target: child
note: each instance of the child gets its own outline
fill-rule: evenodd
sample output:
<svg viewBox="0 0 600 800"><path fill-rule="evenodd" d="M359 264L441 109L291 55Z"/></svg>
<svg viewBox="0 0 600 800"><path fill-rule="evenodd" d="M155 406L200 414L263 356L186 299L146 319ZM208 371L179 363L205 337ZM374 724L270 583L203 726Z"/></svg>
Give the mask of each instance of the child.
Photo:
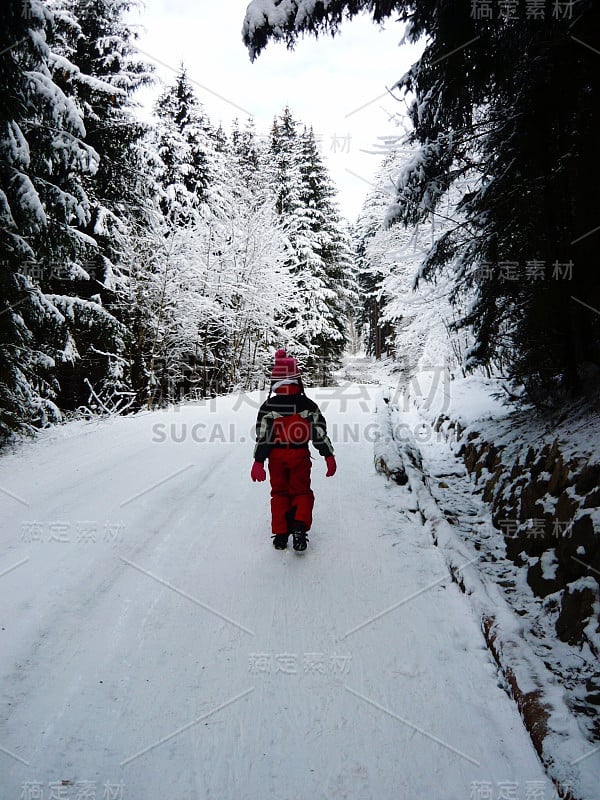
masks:
<svg viewBox="0 0 600 800"><path fill-rule="evenodd" d="M286 549L288 537L292 533L294 551L305 551L308 539L307 534L311 527L314 498L310 483L311 461L309 450L309 440L326 460L327 468L326 477L333 476L337 469L332 445L327 435L326 422L317 405L305 395L296 359L288 357L285 350L278 350L275 354L275 363L271 375L271 392L259 411L256 426L256 444L251 475L252 481L266 481L264 462L268 457L271 488L271 504L273 544L276 549Z"/></svg>

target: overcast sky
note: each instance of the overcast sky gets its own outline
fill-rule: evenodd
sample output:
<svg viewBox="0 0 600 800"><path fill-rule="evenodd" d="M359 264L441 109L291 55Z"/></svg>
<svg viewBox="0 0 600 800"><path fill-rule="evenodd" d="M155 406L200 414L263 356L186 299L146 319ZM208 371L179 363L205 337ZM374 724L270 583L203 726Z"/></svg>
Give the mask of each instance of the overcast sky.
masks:
<svg viewBox="0 0 600 800"><path fill-rule="evenodd" d="M385 92L418 58L419 48L399 45L404 30L399 23L389 21L383 31L362 15L344 26L339 36L319 39L307 38L299 42L294 51L288 51L284 45L271 43L253 65L241 40L241 30L248 0L145 0L145 8L137 18L144 28L138 46L154 62L160 79L168 83L181 61L185 61L190 78L197 83L198 96L215 123L222 121L227 130L235 116L243 121L251 114L260 133L267 134L274 116L288 103L296 118L314 126L338 189L342 213L352 222L356 218L381 157L361 152L372 148L378 138L401 131L389 118L404 108ZM152 98L146 94L141 98L146 107L150 107Z"/></svg>

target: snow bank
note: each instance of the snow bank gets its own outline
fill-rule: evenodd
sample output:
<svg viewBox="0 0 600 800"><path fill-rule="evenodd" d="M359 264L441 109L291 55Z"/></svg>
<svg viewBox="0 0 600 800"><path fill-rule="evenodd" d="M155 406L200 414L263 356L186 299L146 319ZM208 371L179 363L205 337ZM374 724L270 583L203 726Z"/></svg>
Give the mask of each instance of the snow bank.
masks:
<svg viewBox="0 0 600 800"><path fill-rule="evenodd" d="M555 784L560 797L576 800L589 800L600 797L597 776L598 754L588 739L584 736L576 718L567 706L563 688L526 640L523 622L507 602L500 587L487 579L480 565L481 554L466 545L446 518L431 492L426 476L420 467L421 459L416 443L397 440L387 441L376 450L376 456L384 460L389 457L389 470L393 475L401 467L407 478L407 484L434 540L444 555L453 579L468 596L479 619L487 643L505 679L505 688L514 699L538 753ZM413 405L404 411L388 402L379 402L378 407L378 420L383 432L393 438L399 420L404 420L402 431L416 429L420 418ZM473 388L472 402L462 414L465 422L491 412L495 405L485 400L485 381L460 381L454 403L468 396L468 386ZM554 566L549 556L544 563L545 572L551 573ZM583 588L596 582L589 578L580 580Z"/></svg>

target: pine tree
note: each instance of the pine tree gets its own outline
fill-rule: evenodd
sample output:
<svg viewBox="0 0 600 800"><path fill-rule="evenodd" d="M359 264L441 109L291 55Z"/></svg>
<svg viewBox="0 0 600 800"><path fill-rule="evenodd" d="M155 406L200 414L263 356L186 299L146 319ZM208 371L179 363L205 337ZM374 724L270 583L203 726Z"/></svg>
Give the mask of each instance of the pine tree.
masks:
<svg viewBox="0 0 600 800"><path fill-rule="evenodd" d="M44 296L40 285L48 282L55 273L66 274L90 242L80 230L90 221L90 208L83 184L84 177L93 174L98 165L98 157L94 150L83 143L85 131L79 110L71 97L67 96L53 80L52 72L56 59L48 46L48 39L54 35L55 19L50 10L37 0L33 0L25 7L17 0L7 0L0 13L0 272L0 396L0 436L5 439L11 430L45 423L61 415L54 401L59 388L55 376L56 364L75 361L78 356L70 330L71 317L81 309L72 306L67 308L50 295ZM90 324L102 316L93 303L81 310ZM65 60L62 65L69 70L73 67Z"/></svg>
<svg viewBox="0 0 600 800"><path fill-rule="evenodd" d="M343 236L333 201L333 190L319 155L313 132L308 130L303 132L287 107L273 123L270 146L270 186L275 199L275 207L283 222L290 242L292 255L290 266L298 287L296 305L290 309L286 327L309 378L327 383L344 349L348 299L347 268L349 247Z"/></svg>
<svg viewBox="0 0 600 800"><path fill-rule="evenodd" d="M357 278L362 301L357 316L357 324L365 345L366 353L380 359L385 354L390 355L394 352L393 327L383 321L385 307L389 299L384 292L384 282L389 273L390 261L396 257L388 237L384 232L384 218L390 202L393 185L390 178L393 173L396 160L396 152L391 148L383 160L382 166L374 180L374 188L369 192L353 229L353 235L357 258Z"/></svg>
<svg viewBox="0 0 600 800"><path fill-rule="evenodd" d="M299 145L298 122L294 119L290 108L286 107L281 116L273 121L270 140L270 151L271 167L270 171L271 187L275 197L275 208L282 217L291 218L296 214L301 207L300 191L301 179L299 160Z"/></svg>
<svg viewBox="0 0 600 800"><path fill-rule="evenodd" d="M449 299L453 286L452 270L436 276L436 283L420 281L428 255L436 249L450 231L454 232L461 221L455 206L462 196L461 191L449 190L444 202L422 222L408 227L386 224L386 216L396 211L390 203L400 179L415 159L415 148L407 147L400 136L388 140L382 165L374 180L374 187L366 199L354 229L358 263L358 278L362 302L357 320L368 353L377 357L392 356L407 380L411 379L429 341L430 352L438 361L434 369L451 360L464 374L465 350L472 343L466 337L450 330L455 318Z"/></svg>
<svg viewBox="0 0 600 800"><path fill-rule="evenodd" d="M265 171L266 158L260 144L257 139L254 121L249 118L244 129L240 131L239 122L235 120L232 127L231 142L232 152L237 164L237 169L244 186L255 194L260 194L264 196L265 188L261 180Z"/></svg>
<svg viewBox="0 0 600 800"><path fill-rule="evenodd" d="M90 206L90 219L82 230L91 239L85 257L81 259L77 279L69 284L64 281L52 287L53 291L95 300L134 334L126 337L128 348L141 335L135 324L136 314L132 302L132 274L140 271L136 256L137 238L142 230L152 225L151 196L152 192L144 143L147 128L136 120L133 94L153 80L150 68L137 57L134 44L136 35L124 17L137 3L120 0L99 0L92 8L87 0L55 0L53 6L57 21L55 34L56 48L60 53L55 64L56 81L74 97L82 113L86 130L86 141L100 157L97 171L84 182ZM114 346L101 348L90 338L79 345L81 360L75 367L83 382L65 368L59 377L70 389L62 397L65 407L75 407L81 402L91 383L99 394L132 390L141 377L126 366L120 335ZM65 68L65 57L73 67Z"/></svg>
<svg viewBox="0 0 600 800"><path fill-rule="evenodd" d="M352 256L349 235L343 228L335 200L335 189L320 155L312 128L304 128L301 138L300 147L301 202L305 210L305 218L316 244L315 249L320 261L325 302L324 319L327 324L323 326L313 342L315 361L319 364L321 384L329 382L333 371L339 367L347 342L349 309L355 296L352 272Z"/></svg>
<svg viewBox="0 0 600 800"><path fill-rule="evenodd" d="M428 256L421 276L430 278L450 264L456 271L456 299L460 301L462 289L476 296L459 324L471 326L476 334L469 365L496 364L525 386L535 402L559 402L582 388L582 377L600 370L600 316L592 308L598 304L598 282L594 271L595 245L594 192L600 177L600 165L596 152L600 115L598 103L599 75L592 51L599 49L600 8L590 0L578 3L572 22L560 18L560 3L545 9L545 18L527 16L527 7L521 3L514 18L478 19L469 0L367 0L333 0L325 5L293 0L285 6L255 1L249 7L243 33L253 59L271 38L285 40L290 47L301 33L336 32L343 19L368 9L376 23L394 15L405 23L408 42L428 41L422 57L396 85L412 97L411 116L414 128L413 140L422 150L398 182L398 200L391 218L411 225L430 214L456 180L477 172L480 178L464 194L458 210L465 216L460 226L446 232ZM517 278L501 266L518 264ZM571 278L565 293L563 274ZM581 303L593 306L584 313ZM540 280L538 266L546 269Z"/></svg>
<svg viewBox="0 0 600 800"><path fill-rule="evenodd" d="M152 68L137 56L134 43L137 36L123 17L139 4L134 0L97 0L92 7L87 0L56 0L55 4L61 24L61 49L77 71L61 69L61 61L56 64L63 81L75 97L82 112L86 129L86 141L100 156L98 170L86 186L91 206L91 221L87 233L94 237L102 254L116 265L120 259L123 222L139 215L142 202L140 191L145 194L141 144L147 128L136 119L133 95L140 89L153 81ZM109 277L101 272L100 279Z"/></svg>
<svg viewBox="0 0 600 800"><path fill-rule="evenodd" d="M215 182L214 176L216 143L213 128L197 98L183 64L173 85L166 88L155 105L155 112L158 122L156 134L158 154L163 166L160 176L160 182L164 190L162 205L164 215L176 225L187 225L201 205L209 201L209 186Z"/></svg>
<svg viewBox="0 0 600 800"><path fill-rule="evenodd" d="M227 221L232 211L229 142L222 128L215 130L197 98L183 65L173 85L166 88L155 106L157 121L154 137L159 160L158 179L161 195L160 205L165 223L162 263L157 266L164 286L161 293L157 324L161 331L159 352L164 377L158 379L163 397L185 394L193 387L205 396L220 389L220 369L227 361L227 341L219 297L220 289L220 262Z"/></svg>

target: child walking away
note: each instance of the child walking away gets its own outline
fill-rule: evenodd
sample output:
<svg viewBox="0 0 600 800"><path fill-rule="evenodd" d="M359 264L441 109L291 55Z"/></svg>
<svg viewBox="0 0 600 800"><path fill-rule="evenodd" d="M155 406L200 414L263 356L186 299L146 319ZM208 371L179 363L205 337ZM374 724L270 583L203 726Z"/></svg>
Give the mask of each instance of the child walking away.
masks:
<svg viewBox="0 0 600 800"><path fill-rule="evenodd" d="M317 405L306 396L296 359L288 357L285 350L278 350L275 354L275 361L271 376L271 392L259 411L256 426L256 444L251 475L252 481L266 481L264 462L268 457L271 488L271 505L273 544L276 549L285 549L291 533L294 551L305 551L308 539L307 534L311 527L314 496L311 487L311 460L309 449L310 440L325 460L327 466L326 477L333 476L337 469L332 445L327 435L326 422Z"/></svg>

